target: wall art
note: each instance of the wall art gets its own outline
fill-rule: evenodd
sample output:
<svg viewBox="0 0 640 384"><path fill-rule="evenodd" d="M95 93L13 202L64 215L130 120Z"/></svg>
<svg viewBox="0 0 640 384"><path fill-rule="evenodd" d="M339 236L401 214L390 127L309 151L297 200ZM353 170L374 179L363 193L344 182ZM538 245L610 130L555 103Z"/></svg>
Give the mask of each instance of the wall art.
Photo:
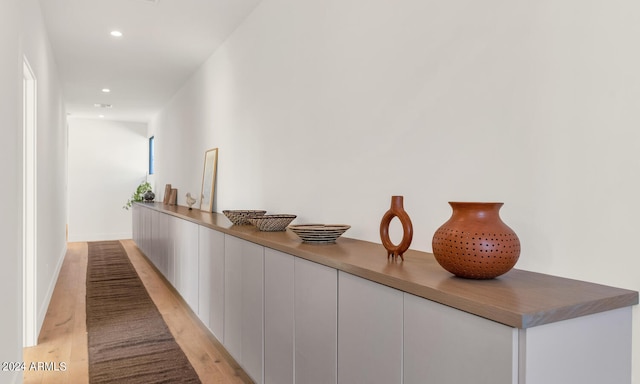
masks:
<svg viewBox="0 0 640 384"><path fill-rule="evenodd" d="M213 209L215 189L216 174L218 153L218 147L205 151L204 167L203 172L200 202L200 210L211 212Z"/></svg>

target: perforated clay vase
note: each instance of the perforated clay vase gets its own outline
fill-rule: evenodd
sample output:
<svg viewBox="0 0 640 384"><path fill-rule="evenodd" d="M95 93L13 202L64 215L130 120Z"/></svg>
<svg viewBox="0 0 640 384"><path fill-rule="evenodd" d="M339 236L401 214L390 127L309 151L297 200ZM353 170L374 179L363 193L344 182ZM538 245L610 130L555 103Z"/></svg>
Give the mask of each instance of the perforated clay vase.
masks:
<svg viewBox="0 0 640 384"><path fill-rule="evenodd" d="M520 241L515 232L502 221L498 212L504 203L456 202L450 202L453 212L451 218L440 227L433 236L432 247L435 258L442 267L457 276L472 279L491 279L506 273L514 267L520 255Z"/></svg>

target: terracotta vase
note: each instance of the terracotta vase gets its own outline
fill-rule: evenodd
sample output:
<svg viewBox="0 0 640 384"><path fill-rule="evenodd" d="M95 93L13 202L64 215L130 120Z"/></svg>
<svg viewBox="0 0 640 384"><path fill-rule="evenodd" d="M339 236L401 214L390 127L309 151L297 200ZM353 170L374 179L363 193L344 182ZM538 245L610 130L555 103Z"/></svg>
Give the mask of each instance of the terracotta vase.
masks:
<svg viewBox="0 0 640 384"><path fill-rule="evenodd" d="M491 279L506 273L514 267L520 255L520 241L515 232L502 221L498 212L504 203L450 202L453 212L451 218L440 227L433 236L432 247L435 258L442 267L457 276L472 279Z"/></svg>
<svg viewBox="0 0 640 384"><path fill-rule="evenodd" d="M380 228L380 234L383 245L387 251L387 258L395 259L397 256L404 260L403 253L408 250L412 241L413 233L412 223L410 218L403 206L403 196L392 196L390 209L385 213L381 221ZM403 236L402 240L398 245L394 245L390 239L389 234L389 227L391 220L396 217L399 219L403 229Z"/></svg>

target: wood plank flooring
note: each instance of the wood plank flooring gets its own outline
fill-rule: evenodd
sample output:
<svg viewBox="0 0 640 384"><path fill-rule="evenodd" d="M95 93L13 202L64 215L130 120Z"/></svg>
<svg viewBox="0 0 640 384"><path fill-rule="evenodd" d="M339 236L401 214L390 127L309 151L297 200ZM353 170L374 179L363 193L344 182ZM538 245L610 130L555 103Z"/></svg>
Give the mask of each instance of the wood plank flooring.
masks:
<svg viewBox="0 0 640 384"><path fill-rule="evenodd" d="M87 243L69 243L67 253L46 315L37 346L24 348L24 359L27 369L24 373L24 384L88 383L88 367L85 302L87 251ZM204 384L239 383L253 383L250 379L190 309L185 302L141 253L132 240L123 240L122 242L132 262L151 297L158 308L174 337L183 350ZM52 363L53 370L28 370L31 362L39 362ZM66 369L62 371L60 363L66 363Z"/></svg>

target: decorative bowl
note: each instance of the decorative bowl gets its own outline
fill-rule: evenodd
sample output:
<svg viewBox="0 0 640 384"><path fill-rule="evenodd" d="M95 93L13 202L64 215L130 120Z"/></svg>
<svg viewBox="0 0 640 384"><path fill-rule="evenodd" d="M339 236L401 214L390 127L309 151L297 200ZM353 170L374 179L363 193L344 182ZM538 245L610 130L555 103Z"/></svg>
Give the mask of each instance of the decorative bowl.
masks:
<svg viewBox="0 0 640 384"><path fill-rule="evenodd" d="M143 198L145 202L153 202L153 201L155 197L155 193L150 190L148 190L143 194Z"/></svg>
<svg viewBox="0 0 640 384"><path fill-rule="evenodd" d="M302 239L302 242L320 244L335 243L336 239L341 236L344 232L350 228L350 225L334 224L304 224L302 225L290 225L288 228Z"/></svg>
<svg viewBox="0 0 640 384"><path fill-rule="evenodd" d="M252 224L248 220L250 217L263 215L267 212L264 210L224 210L223 213L234 225L245 225Z"/></svg>
<svg viewBox="0 0 640 384"><path fill-rule="evenodd" d="M248 218L249 222L257 227L261 231L267 231L271 232L280 231L285 231L287 226L297 217L296 215L286 214L273 214L271 215L263 215L255 216Z"/></svg>

